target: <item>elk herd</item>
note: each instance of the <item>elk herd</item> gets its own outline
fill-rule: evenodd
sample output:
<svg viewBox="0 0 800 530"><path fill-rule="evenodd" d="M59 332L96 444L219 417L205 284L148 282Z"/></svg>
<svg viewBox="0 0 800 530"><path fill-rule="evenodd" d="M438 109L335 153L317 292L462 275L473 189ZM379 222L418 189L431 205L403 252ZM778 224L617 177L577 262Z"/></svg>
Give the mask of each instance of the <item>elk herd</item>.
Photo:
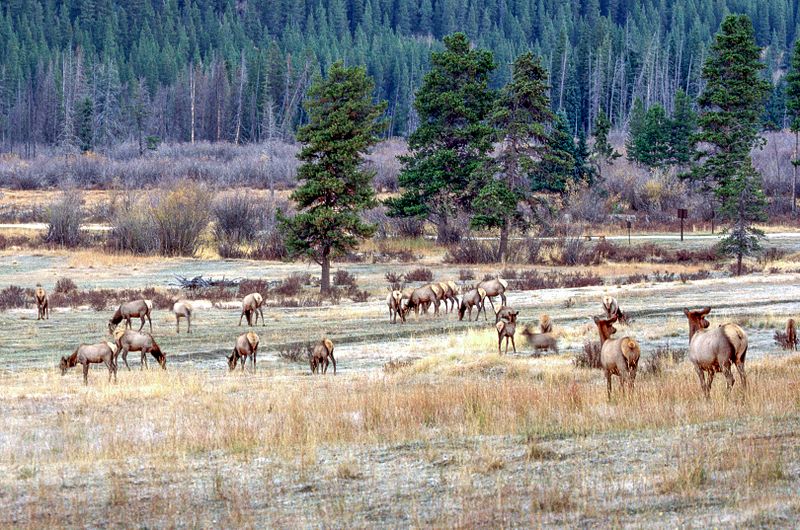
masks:
<svg viewBox="0 0 800 530"><path fill-rule="evenodd" d="M498 339L498 353L508 352L509 342L516 353L515 337L519 312L507 305L508 282L500 277L483 281L472 287L459 289L454 281L431 283L420 287L389 291L386 299L390 323L406 322L412 310L417 318L433 307L433 314L457 312L459 320L472 321L472 310L476 310L475 322L482 313L486 322L486 300L493 309ZM117 359L121 355L123 363L130 370L127 360L128 352L140 352L141 368L147 367L147 355L152 356L162 369L166 369L166 356L152 335L153 329L151 315L153 304L148 300L136 300L120 304L108 322L108 330L114 340L90 344L80 344L71 355L62 357L59 365L62 375L71 367L82 364L84 383L88 383L89 364L106 364L110 381L117 378ZM702 393L708 399L715 374L721 372L726 380L728 393L736 383L731 368L736 367L743 389L747 388L745 361L748 345L747 333L735 323L724 323L712 328L707 318L712 308L705 307L700 309L683 309L688 322L688 357L699 379ZM602 300L603 315L592 317L600 339L600 365L605 375L608 398L612 396L612 375L619 378L622 392L633 391L641 350L639 343L633 336L615 337L617 323L626 324L629 320L614 297L604 296ZM227 362L231 372L240 362L243 372L248 359L255 373L259 338L253 330L238 336ZM558 352L557 340L553 332L553 323L548 315L541 315L538 331L524 325L521 332L533 350ZM309 349L309 364L312 373L326 373L330 363L336 373L333 341L324 337ZM259 293L251 293L243 298L239 324L246 318L247 326L258 326L259 316L264 327L263 298ZM176 333L180 333L180 320L186 319L186 334L191 333L192 306L189 301L179 300L173 304L172 312L176 319ZM47 293L38 283L34 292L37 309L37 320L49 319L50 315ZM789 319L786 333L792 344L796 343L795 320ZM133 331L132 319L140 319L140 329ZM500 307L495 309L494 297L500 297ZM146 321L151 333L142 332Z"/></svg>

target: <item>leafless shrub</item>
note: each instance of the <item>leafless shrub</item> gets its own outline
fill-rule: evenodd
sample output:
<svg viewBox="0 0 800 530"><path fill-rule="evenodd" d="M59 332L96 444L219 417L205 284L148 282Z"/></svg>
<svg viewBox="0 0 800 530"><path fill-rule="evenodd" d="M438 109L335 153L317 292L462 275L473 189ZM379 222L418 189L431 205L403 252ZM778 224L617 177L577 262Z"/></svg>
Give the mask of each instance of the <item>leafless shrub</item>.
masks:
<svg viewBox="0 0 800 530"><path fill-rule="evenodd" d="M385 273L385 278L391 289L396 290L400 290L404 282L404 275L400 273L393 271L389 271Z"/></svg>
<svg viewBox="0 0 800 530"><path fill-rule="evenodd" d="M585 341L583 349L581 352L575 354L572 361L574 366L580 368L586 368L597 369L601 368L600 359L600 352L601 350L599 341Z"/></svg>
<svg viewBox="0 0 800 530"><path fill-rule="evenodd" d="M79 192L71 190L64 192L60 198L47 207L46 213L48 228L44 239L49 243L67 247L76 247L82 242L81 223L83 219L82 196Z"/></svg>
<svg viewBox="0 0 800 530"><path fill-rule="evenodd" d="M459 280L463 282L473 280L475 277L474 271L470 269L460 269L459 272Z"/></svg>
<svg viewBox="0 0 800 530"><path fill-rule="evenodd" d="M657 347L650 356L648 356L643 364L643 372L650 375L657 376L661 375L668 366L673 366L681 363L685 358L687 354L687 350L673 348L668 344Z"/></svg>
<svg viewBox="0 0 800 530"><path fill-rule="evenodd" d="M53 292L56 293L66 293L77 290L77 284L71 279L67 277L62 277L57 280Z"/></svg>
<svg viewBox="0 0 800 530"><path fill-rule="evenodd" d="M450 247L444 257L444 263L461 264L476 264L493 263L497 261L497 255L495 249L488 243L478 241L474 239L465 238L458 243Z"/></svg>
<svg viewBox="0 0 800 530"><path fill-rule="evenodd" d="M795 350L798 343L796 337L793 345L786 332L781 330L776 330L773 337L776 344L784 350Z"/></svg>
<svg viewBox="0 0 800 530"><path fill-rule="evenodd" d="M238 245L252 241L262 226L263 222L261 209L252 195L240 191L225 194L215 200L212 206L212 214L215 221L215 233L217 240L220 244L233 245Z"/></svg>
<svg viewBox="0 0 800 530"><path fill-rule="evenodd" d="M159 250L159 241L154 220L150 212L151 206L147 200L132 193L129 193L119 198L111 219L112 228L108 240L108 246L114 250L130 252L137 254L153 254Z"/></svg>
<svg viewBox="0 0 800 530"><path fill-rule="evenodd" d="M415 359L406 358L404 359L392 359L384 364L383 369L384 373L391 374L395 373L405 368L414 365Z"/></svg>
<svg viewBox="0 0 800 530"><path fill-rule="evenodd" d="M310 342L298 342L279 346L278 357L281 359L288 362L304 364L308 362L308 358L313 348L313 344Z"/></svg>
<svg viewBox="0 0 800 530"><path fill-rule="evenodd" d="M21 308L26 306L26 304L30 297L26 293L24 289L18 286L12 285L0 290L0 310L5 310L15 308Z"/></svg>
<svg viewBox="0 0 800 530"><path fill-rule="evenodd" d="M396 249L382 242L378 244L378 252L373 257L374 262L382 262L395 261L405 263L414 261L416 257L414 253L411 249L406 248Z"/></svg>
<svg viewBox="0 0 800 530"><path fill-rule="evenodd" d="M278 295L285 297L291 297L299 295L302 290L304 283L304 276L299 274L292 274L280 282L278 286L273 289L273 292Z"/></svg>
<svg viewBox="0 0 800 530"><path fill-rule="evenodd" d="M211 201L211 195L205 187L185 180L162 195L152 209L152 213L156 226L156 233L158 237L160 254L170 256L190 256L194 254L200 245L200 236L207 226L209 221L209 208Z"/></svg>
<svg viewBox="0 0 800 530"><path fill-rule="evenodd" d="M357 286L357 281L356 276L346 270L342 269L337 269L333 276L333 285L341 287L352 287Z"/></svg>
<svg viewBox="0 0 800 530"><path fill-rule="evenodd" d="M427 268L423 267L419 267L408 272L405 275L406 280L412 282L429 282L433 280L433 274L431 270Z"/></svg>

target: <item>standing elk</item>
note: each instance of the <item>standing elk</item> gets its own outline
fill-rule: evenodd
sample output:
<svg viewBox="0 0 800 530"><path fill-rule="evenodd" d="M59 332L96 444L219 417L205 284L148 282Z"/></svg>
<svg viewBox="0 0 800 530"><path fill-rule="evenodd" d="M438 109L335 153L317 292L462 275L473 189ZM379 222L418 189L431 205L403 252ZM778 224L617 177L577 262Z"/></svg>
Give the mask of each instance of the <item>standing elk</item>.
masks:
<svg viewBox="0 0 800 530"><path fill-rule="evenodd" d="M181 318L186 318L187 322L187 333L191 333L191 318L193 309L191 305L188 301L184 300L180 300L174 303L172 310L175 315L176 319L176 333L179 333L179 326Z"/></svg>
<svg viewBox="0 0 800 530"><path fill-rule="evenodd" d="M332 362L334 376L336 373L336 361L333 354L334 350L334 346L331 340L324 337L320 342L313 346L310 352L309 358L310 366L312 374L316 374L318 368L321 375L326 373L330 362Z"/></svg>
<svg viewBox="0 0 800 530"><path fill-rule="evenodd" d="M162 369L166 370L166 357L158 345L150 334L130 330L118 331L115 336L116 342L116 351L114 357L114 362L116 366L116 360L121 353L123 361L127 369L130 370L127 360L127 355L129 351L137 351L141 352L141 361L140 370L146 367L148 368L146 357L149 352L159 364Z"/></svg>
<svg viewBox="0 0 800 530"><path fill-rule="evenodd" d="M523 334L526 338L529 344L536 350L543 350L545 351L549 350L557 354L558 352L558 347L556 338L549 332L538 333L531 330L527 325L523 331Z"/></svg>
<svg viewBox="0 0 800 530"><path fill-rule="evenodd" d="M540 317L540 325L541 333L543 334L552 332L552 321L548 314L542 314Z"/></svg>
<svg viewBox="0 0 800 530"><path fill-rule="evenodd" d="M741 379L744 390L748 389L744 364L748 346L747 335L741 327L732 323L723 324L712 330L708 330L710 324L706 317L711 311L710 306L697 310L690 310L685 307L684 312L689 322L689 344L688 357L693 364L700 380L701 388L706 398L710 399L710 389L716 372L723 372L727 382L727 392L729 393L735 382L730 365L735 364ZM706 373L709 379L706 381Z"/></svg>
<svg viewBox="0 0 800 530"><path fill-rule="evenodd" d="M406 315L413 309L415 314L418 318L420 309L426 314L431 304L434 304L434 315L438 315L439 311L440 299L430 284L416 289L412 292L406 305L403 310Z"/></svg>
<svg viewBox="0 0 800 530"><path fill-rule="evenodd" d="M398 290L392 290L387 297L387 303L389 310L389 319L391 323L396 323L397 316L399 315L401 319L401 322L405 322L405 314L402 310L402 292Z"/></svg>
<svg viewBox="0 0 800 530"><path fill-rule="evenodd" d="M143 329L146 318L149 323L150 331L152 334L152 328L151 313L153 306L150 300L141 299L127 302L120 305L108 323L109 328L109 332L113 334L118 324L125 320L125 328L132 329L131 318L141 318L140 332Z"/></svg>
<svg viewBox="0 0 800 530"><path fill-rule="evenodd" d="M797 337L796 332L795 323L794 319L790 318L787 322L786 331L786 343L791 351L795 351L797 348Z"/></svg>
<svg viewBox="0 0 800 530"><path fill-rule="evenodd" d="M495 314L496 318L495 323L499 322L502 318L504 320L508 320L508 317L509 313L514 311L513 308L508 307L506 306L502 306Z"/></svg>
<svg viewBox="0 0 800 530"><path fill-rule="evenodd" d="M446 282L440 282L437 284L442 291L441 299L444 301L445 308L445 312L449 313L455 309L458 304L458 297L457 299L458 288L454 281L448 281Z"/></svg>
<svg viewBox="0 0 800 530"><path fill-rule="evenodd" d="M497 313L493 302L493 297L497 296L501 296L501 307L507 305L506 292L508 285L507 281L501 278L495 278L497 279L487 280L479 283L477 287L484 290L494 312ZM482 306L485 315L486 310L484 302Z"/></svg>
<svg viewBox="0 0 800 530"><path fill-rule="evenodd" d="M262 326L265 326L262 306L263 304L263 297L258 293L252 293L245 296L242 302L242 311L240 316L239 327L242 323L242 317L246 317L248 326L257 325L259 314L260 314L262 322ZM252 316L255 315L255 323L252 322Z"/></svg>
<svg viewBox="0 0 800 530"><path fill-rule="evenodd" d="M108 369L109 373L109 383L113 374L115 383L117 380L117 368L115 358L115 352L110 343L102 342L92 345L80 344L70 356L62 356L60 363L60 368L62 376L66 373L68 369L75 366L80 363L83 367L83 374L84 384L88 386L88 373L90 364L95 364L104 363Z"/></svg>
<svg viewBox="0 0 800 530"><path fill-rule="evenodd" d="M486 295L485 291L481 288L477 288L469 291L463 295L458 310L459 320L463 320L464 315L468 313L468 321L471 321L471 312L473 307L477 307L476 321L477 321L484 303ZM485 319L486 321L486 316L484 311Z"/></svg>
<svg viewBox="0 0 800 530"><path fill-rule="evenodd" d="M625 393L625 384L629 386L631 392L633 392L635 379L640 355L640 347L636 340L629 337L614 339L609 338L617 331L613 325L617 320L616 316L603 319L595 316L594 321L598 328L601 348L600 363L605 373L607 384L607 390L608 398L611 399L611 375L617 375L620 379L620 383L623 394Z"/></svg>
<svg viewBox="0 0 800 530"><path fill-rule="evenodd" d="M256 363L257 351L260 339L256 333L250 331L242 334L238 337L231 356L227 357L230 372L234 370L239 359L241 359L242 372L244 372L248 355L252 355L252 367L254 374L256 371Z"/></svg>
<svg viewBox="0 0 800 530"><path fill-rule="evenodd" d="M49 307L49 300L47 295L41 284L37 284L35 291L35 299L37 307L37 320L48 319L50 314Z"/></svg>
<svg viewBox="0 0 800 530"><path fill-rule="evenodd" d="M508 344L510 339L513 348L513 352L516 353L515 343L514 339L516 324L516 318L519 312L510 309L507 314L508 320L502 320L497 322L495 327L496 327L498 334L498 354L501 355L501 346L503 338L505 338L505 354L508 354Z"/></svg>

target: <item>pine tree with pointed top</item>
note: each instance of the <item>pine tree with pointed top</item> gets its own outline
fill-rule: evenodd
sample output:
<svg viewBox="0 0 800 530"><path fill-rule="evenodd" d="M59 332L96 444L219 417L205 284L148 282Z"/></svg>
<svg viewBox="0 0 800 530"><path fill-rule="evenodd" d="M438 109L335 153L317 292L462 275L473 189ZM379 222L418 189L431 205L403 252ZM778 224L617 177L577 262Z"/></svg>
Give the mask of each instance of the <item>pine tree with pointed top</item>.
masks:
<svg viewBox="0 0 800 530"><path fill-rule="evenodd" d="M790 69L786 77L786 105L788 116L790 120L790 130L795 134L795 141L792 164L793 168L792 189L792 212L796 214L797 192L797 177L800 153L800 38L795 43L793 50Z"/></svg>
<svg viewBox="0 0 800 530"><path fill-rule="evenodd" d="M360 215L363 210L377 205L372 184L374 172L363 166L364 156L370 147L377 143L387 123L381 117L386 107L385 102L373 103L374 83L363 67L345 67L340 61L332 65L326 77L317 79L309 89L304 105L309 122L298 130L297 138L303 145L298 157L303 163L298 170L299 187L290 195L299 212L292 218L281 217L280 222L286 238L286 245L291 254L305 256L319 263L322 271L320 286L322 294L330 291L330 264L335 256L353 249L361 239L370 237L375 232L375 226L364 222Z"/></svg>

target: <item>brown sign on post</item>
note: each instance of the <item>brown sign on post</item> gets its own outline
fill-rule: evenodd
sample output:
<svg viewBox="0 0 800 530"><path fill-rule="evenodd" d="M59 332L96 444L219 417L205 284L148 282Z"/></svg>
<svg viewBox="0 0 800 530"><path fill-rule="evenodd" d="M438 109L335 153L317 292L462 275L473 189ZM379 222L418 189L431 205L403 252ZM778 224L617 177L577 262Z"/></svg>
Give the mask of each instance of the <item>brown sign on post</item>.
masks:
<svg viewBox="0 0 800 530"><path fill-rule="evenodd" d="M632 224L631 220L627 220L626 223L628 235L628 240L630 246L631 243L631 228Z"/></svg>
<svg viewBox="0 0 800 530"><path fill-rule="evenodd" d="M683 208L678 208L680 209L677 209L679 220L680 218L680 230L681 228L680 236L680 240L683 241L684 239L684 221L688 216L688 210Z"/></svg>

